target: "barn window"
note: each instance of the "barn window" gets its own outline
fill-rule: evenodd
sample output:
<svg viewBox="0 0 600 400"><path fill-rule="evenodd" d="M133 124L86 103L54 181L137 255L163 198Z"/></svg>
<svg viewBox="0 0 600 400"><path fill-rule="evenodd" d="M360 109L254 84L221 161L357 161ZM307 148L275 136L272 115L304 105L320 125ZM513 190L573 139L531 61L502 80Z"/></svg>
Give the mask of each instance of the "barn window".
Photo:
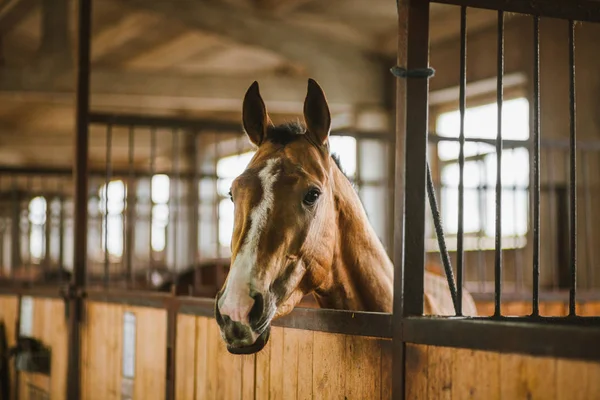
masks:
<svg viewBox="0 0 600 400"><path fill-rule="evenodd" d="M255 153L254 151L249 151L238 155L234 155L221 158L217 164L217 189L219 197L218 203L219 237L219 245L224 248L229 249L231 238L233 233L234 215L234 208L228 194L232 183L235 178L242 173ZM354 179L356 175L357 155L357 146L355 137L343 136L331 136L329 140L330 142L330 151L337 154L343 169L346 174L350 179Z"/></svg>
<svg viewBox="0 0 600 400"><path fill-rule="evenodd" d="M28 217L31 227L30 232L29 249L31 256L33 262L38 262L45 256L44 229L46 221L46 217L47 203L45 197L39 196L34 198L29 202L28 211Z"/></svg>
<svg viewBox="0 0 600 400"><path fill-rule="evenodd" d="M102 186L99 191L100 202L99 207L102 218L102 251L106 251L111 255L117 257L121 257L123 253L123 212L125 208L126 187L122 180L116 180Z"/></svg>
<svg viewBox="0 0 600 400"><path fill-rule="evenodd" d="M169 176L162 174L152 176L152 191L151 195L152 199L151 245L154 252L160 252L164 250L166 246L166 232L169 220L169 211L170 189L170 180Z"/></svg>
<svg viewBox="0 0 600 400"><path fill-rule="evenodd" d="M503 216L502 220L503 248L520 248L525 246L528 222L529 153L526 144L529 137L529 112L528 101L523 97L503 102L503 139L514 141L515 145L503 151L502 174L502 204ZM464 169L464 214L465 250L485 250L494 248L495 216L496 157L494 143L466 142L464 149L465 160ZM441 207L444 229L450 239L448 244L450 248L455 248L458 222L459 151L459 143L455 141L442 141L438 143L437 150L440 168L441 198ZM497 133L497 103L467 108L465 115L465 138L470 138L495 140ZM460 114L459 109L439 114L436 123L436 134L442 137L458 138L460 130Z"/></svg>

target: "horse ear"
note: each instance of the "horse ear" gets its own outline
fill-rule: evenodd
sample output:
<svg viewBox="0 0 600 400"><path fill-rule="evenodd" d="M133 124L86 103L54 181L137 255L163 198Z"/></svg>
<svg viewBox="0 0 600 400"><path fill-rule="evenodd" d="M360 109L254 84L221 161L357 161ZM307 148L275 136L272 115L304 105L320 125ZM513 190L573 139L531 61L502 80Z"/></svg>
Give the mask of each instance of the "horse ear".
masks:
<svg viewBox="0 0 600 400"><path fill-rule="evenodd" d="M243 127L251 142L257 146L260 146L266 136L267 131L267 127L270 122L266 107L260 94L258 82L254 81L248 89L245 95L243 103L243 109L242 113Z"/></svg>
<svg viewBox="0 0 600 400"><path fill-rule="evenodd" d="M307 133L311 138L313 140L320 145L325 144L329 136L331 125L331 119L329 107L324 93L318 83L312 79L308 79L308 89L304 104L304 116L307 128Z"/></svg>

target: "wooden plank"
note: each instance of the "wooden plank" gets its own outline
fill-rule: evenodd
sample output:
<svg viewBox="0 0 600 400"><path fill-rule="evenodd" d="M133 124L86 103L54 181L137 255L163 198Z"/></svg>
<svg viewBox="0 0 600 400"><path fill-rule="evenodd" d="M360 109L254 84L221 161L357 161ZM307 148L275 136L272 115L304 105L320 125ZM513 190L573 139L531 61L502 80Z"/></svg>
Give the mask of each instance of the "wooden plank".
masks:
<svg viewBox="0 0 600 400"><path fill-rule="evenodd" d="M272 341L270 340L260 352L256 354L255 382L255 399L269 399L270 379L270 356Z"/></svg>
<svg viewBox="0 0 600 400"><path fill-rule="evenodd" d="M255 381L256 373L255 375L256 363L256 355L252 354L253 355L242 355L242 399L255 399Z"/></svg>
<svg viewBox="0 0 600 400"><path fill-rule="evenodd" d="M226 346L219 333L219 329L215 320L211 319L209 322L212 331L211 335L215 343L217 350L217 397L220 399L241 399L242 381L242 359L239 355L234 355L228 352Z"/></svg>
<svg viewBox="0 0 600 400"><path fill-rule="evenodd" d="M547 400L556 399L556 380L556 360L551 358L535 357L511 354L505 354L500 359L501 399L542 399Z"/></svg>
<svg viewBox="0 0 600 400"><path fill-rule="evenodd" d="M285 399L295 400L298 396L298 369L300 364L306 362L305 357L300 357L299 344L302 336L308 332L296 329L286 328L283 335L283 365L282 369L286 372L283 374L282 395Z"/></svg>
<svg viewBox="0 0 600 400"><path fill-rule="evenodd" d="M416 400L427 399L428 395L428 352L429 348L425 345L408 344L406 344L405 357L406 368L405 387L405 396L407 399Z"/></svg>
<svg viewBox="0 0 600 400"><path fill-rule="evenodd" d="M391 400L392 398L392 340L380 340L381 346L381 400Z"/></svg>
<svg viewBox="0 0 600 400"><path fill-rule="evenodd" d="M209 399L208 394L208 381L209 361L207 352L208 346L208 323L209 319L205 317L198 317L196 320L197 323L196 334L196 400Z"/></svg>
<svg viewBox="0 0 600 400"><path fill-rule="evenodd" d="M283 360L284 352L284 328L278 327L272 327L269 342L271 343L269 375L269 398L274 399L283 398L283 386L284 364ZM285 371L286 375L289 371Z"/></svg>
<svg viewBox="0 0 600 400"><path fill-rule="evenodd" d="M453 389L453 363L456 350L451 348L439 347L430 346L428 352L428 399L452 399Z"/></svg>
<svg viewBox="0 0 600 400"><path fill-rule="evenodd" d="M345 384L344 369L345 335L334 334L321 332L314 332L313 353L313 398L322 399L344 399L344 388Z"/></svg>
<svg viewBox="0 0 600 400"><path fill-rule="evenodd" d="M196 366L197 344L197 326L196 316L179 314L177 318L176 357L175 359L176 365L176 398L181 399L194 399L195 395Z"/></svg>
<svg viewBox="0 0 600 400"><path fill-rule="evenodd" d="M298 385L297 400L313 399L313 371L314 357L313 353L314 339L314 331L300 331L298 342L298 353L302 361L298 363L297 369L298 377Z"/></svg>
<svg viewBox="0 0 600 400"><path fill-rule="evenodd" d="M588 385L588 365L586 365L591 363L569 360L557 360L556 363L557 390L556 399L583 400L587 400L591 398L587 393ZM600 395L599 393L595 395Z"/></svg>
<svg viewBox="0 0 600 400"><path fill-rule="evenodd" d="M164 399L166 387L166 354L167 342L166 338L167 332L167 314L165 310L141 307L129 307L124 310L134 312L136 319L136 339L134 393L134 398L142 398L146 400L157 399ZM122 321L120 326L123 326Z"/></svg>
<svg viewBox="0 0 600 400"><path fill-rule="evenodd" d="M206 376L206 384L205 389L206 399L218 399L218 379L219 341L222 341L218 332L218 328L216 325L214 320L206 318L206 348L205 352L207 373Z"/></svg>
<svg viewBox="0 0 600 400"><path fill-rule="evenodd" d="M6 330L7 344L10 348L16 344L15 337L16 339L16 325L19 312L18 307L19 302L17 296L0 296L0 321L4 322ZM15 382L15 372L13 363L9 363L11 384L11 391L10 396L13 396L14 390L12 382Z"/></svg>
<svg viewBox="0 0 600 400"><path fill-rule="evenodd" d="M345 398L352 399L361 399L372 398L381 394L381 349L379 341L374 338L347 335L345 339L345 369L344 373L345 377Z"/></svg>

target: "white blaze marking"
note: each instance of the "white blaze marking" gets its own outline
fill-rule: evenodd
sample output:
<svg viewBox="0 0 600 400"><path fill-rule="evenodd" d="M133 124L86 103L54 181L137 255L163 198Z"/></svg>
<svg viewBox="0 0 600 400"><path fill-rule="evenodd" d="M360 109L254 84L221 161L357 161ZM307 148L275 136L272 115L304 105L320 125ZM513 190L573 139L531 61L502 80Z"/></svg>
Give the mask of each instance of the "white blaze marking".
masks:
<svg viewBox="0 0 600 400"><path fill-rule="evenodd" d="M257 260L257 250L260 238L272 209L274 201L273 187L280 173L274 171L280 161L274 158L267 161L264 167L258 174L262 188L262 197L260 202L252 211L250 215L251 225L245 240L230 270L225 290L221 299L220 311L222 315L228 315L232 320L248 324L248 315L255 301L250 296L250 284L252 269Z"/></svg>

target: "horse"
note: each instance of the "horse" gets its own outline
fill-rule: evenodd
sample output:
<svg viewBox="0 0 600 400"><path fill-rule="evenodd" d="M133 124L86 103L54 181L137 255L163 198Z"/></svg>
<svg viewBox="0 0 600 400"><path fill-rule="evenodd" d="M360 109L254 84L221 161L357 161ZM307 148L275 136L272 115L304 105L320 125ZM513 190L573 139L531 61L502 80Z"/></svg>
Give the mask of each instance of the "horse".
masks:
<svg viewBox="0 0 600 400"><path fill-rule="evenodd" d="M247 88L242 107L242 126L249 140L257 150L246 168L231 184L230 197L234 205L234 226L231 242L232 263L224 284L215 297L215 318L228 351L233 354L251 354L261 351L268 341L272 321L291 312L304 296L312 293L320 308L391 313L393 300L393 264L370 223L357 192L343 171L336 157L330 153L328 141L331 128L331 116L325 93L315 80L309 79L303 108L304 124L294 121L275 126L271 121L256 80ZM455 315L446 278L425 271L424 309L426 314ZM465 314L476 315L475 303L465 289L463 299Z"/></svg>

